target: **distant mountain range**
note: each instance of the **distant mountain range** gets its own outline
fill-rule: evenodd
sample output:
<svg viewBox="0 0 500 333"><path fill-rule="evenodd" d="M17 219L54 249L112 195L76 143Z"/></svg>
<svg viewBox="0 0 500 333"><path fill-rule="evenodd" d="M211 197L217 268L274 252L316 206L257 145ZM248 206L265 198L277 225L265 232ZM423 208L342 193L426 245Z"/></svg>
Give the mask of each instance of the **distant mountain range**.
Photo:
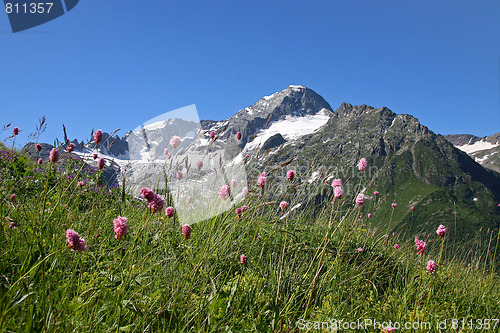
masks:
<svg viewBox="0 0 500 333"><path fill-rule="evenodd" d="M465 152L484 167L500 172L500 133L499 133L485 137L479 137L469 134L445 135L446 139L459 149Z"/></svg>
<svg viewBox="0 0 500 333"><path fill-rule="evenodd" d="M108 160L117 174L125 174L132 183L139 183L158 174L165 159L163 150L169 147L169 140L172 134L187 138L180 149L189 149L202 155L223 151L221 157L227 164L245 163L250 188L255 187L256 176L265 169L272 185L280 186L289 168L297 169L298 182L294 190L312 203L301 207L315 211L323 200L332 200L332 188L326 185L334 177L341 177L345 183L346 200L352 200L357 191L363 191L373 203L361 210L366 214L369 210L374 217L364 222L380 227L381 230L412 234L419 232L432 232L440 224L450 224L453 220L453 237L470 240L477 236L480 230L493 230L500 226L500 173L499 134L484 138L467 135L453 135L443 136L432 132L411 115L394 113L386 107L376 108L365 105L342 104L335 112L328 102L312 90L300 85L291 85L284 90L262 98L253 105L239 111L229 119L221 121L203 120L200 125L179 119L164 120L144 127L138 132L128 132L123 138L106 136L98 147L100 154ZM361 157L367 158L370 168L364 175L354 168ZM83 145L77 142L77 147L85 146L84 151L91 152L92 144ZM190 167L186 162L183 171L188 173ZM241 141L236 138L236 132L242 132ZM375 190L380 192L379 198L372 195ZM210 139L210 132L215 132L215 139ZM398 204L396 209L390 208L393 202ZM361 188L354 188L355 184L362 184ZM34 149L28 144L27 151ZM283 196L291 195L284 191Z"/></svg>

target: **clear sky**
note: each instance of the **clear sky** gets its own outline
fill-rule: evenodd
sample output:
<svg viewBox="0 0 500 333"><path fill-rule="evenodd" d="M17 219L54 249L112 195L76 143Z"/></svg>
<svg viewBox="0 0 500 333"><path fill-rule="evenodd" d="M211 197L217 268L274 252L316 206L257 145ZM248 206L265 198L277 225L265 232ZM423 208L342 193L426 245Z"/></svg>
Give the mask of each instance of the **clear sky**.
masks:
<svg viewBox="0 0 500 333"><path fill-rule="evenodd" d="M62 123L66 126L70 138L86 139L93 128L111 132L118 128L121 134L162 113L195 103L201 119L225 119L264 96L286 88L290 84L305 85L323 96L335 110L344 102L391 108L394 112L412 114L432 130L441 134L469 133L482 136L500 132L500 1L440 0L419 0L263 1L82 0L72 11L44 25L13 35L6 14L0 12L0 127L10 122L24 131L16 141L24 144L43 114L47 117L48 131L40 141L49 142L62 137ZM2 141L11 133L0 133Z"/></svg>

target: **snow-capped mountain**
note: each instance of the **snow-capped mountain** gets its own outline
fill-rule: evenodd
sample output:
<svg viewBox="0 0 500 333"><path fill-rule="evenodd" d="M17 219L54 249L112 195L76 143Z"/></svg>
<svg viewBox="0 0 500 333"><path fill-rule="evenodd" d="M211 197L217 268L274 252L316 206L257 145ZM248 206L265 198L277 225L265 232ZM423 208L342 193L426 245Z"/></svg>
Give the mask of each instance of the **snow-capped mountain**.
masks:
<svg viewBox="0 0 500 333"><path fill-rule="evenodd" d="M469 134L447 135L444 137L457 148L465 152L484 167L500 172L500 133L499 133L485 137L479 137Z"/></svg>

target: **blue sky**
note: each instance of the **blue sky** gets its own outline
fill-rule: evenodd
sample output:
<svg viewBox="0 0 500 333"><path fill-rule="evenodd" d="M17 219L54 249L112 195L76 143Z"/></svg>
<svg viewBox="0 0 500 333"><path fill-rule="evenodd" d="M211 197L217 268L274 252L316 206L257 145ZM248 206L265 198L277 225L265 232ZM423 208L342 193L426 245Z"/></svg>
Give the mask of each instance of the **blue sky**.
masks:
<svg viewBox="0 0 500 333"><path fill-rule="evenodd" d="M500 1L400 1L371 0L315 1L243 1L85 0L62 17L36 28L12 34L6 14L0 13L0 126L10 122L24 131L17 142L25 143L41 117L47 116L48 129L41 141L52 142L55 137L61 138L63 122L71 138L86 139L93 128L111 132L118 128L121 134L162 113L195 103L201 119L225 119L264 96L286 88L290 84L303 84L321 94L335 110L343 102L391 108L395 113L411 113L432 130L440 134L467 133L483 136L500 132ZM0 136L2 140L8 135L4 132Z"/></svg>

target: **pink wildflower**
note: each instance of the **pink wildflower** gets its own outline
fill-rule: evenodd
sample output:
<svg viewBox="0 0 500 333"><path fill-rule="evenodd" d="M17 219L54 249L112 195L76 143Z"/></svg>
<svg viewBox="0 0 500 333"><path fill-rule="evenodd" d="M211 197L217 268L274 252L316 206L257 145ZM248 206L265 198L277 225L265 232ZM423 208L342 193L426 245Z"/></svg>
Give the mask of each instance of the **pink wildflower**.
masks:
<svg viewBox="0 0 500 333"><path fill-rule="evenodd" d="M393 326L389 326L383 329L383 333L388 333L392 332L396 330L396 328L391 327Z"/></svg>
<svg viewBox="0 0 500 333"><path fill-rule="evenodd" d="M293 170L289 170L287 173L287 177L290 181L294 181L293 180L295 177L295 171Z"/></svg>
<svg viewBox="0 0 500 333"><path fill-rule="evenodd" d="M93 158L95 161L98 157L98 154L96 153L93 154Z"/></svg>
<svg viewBox="0 0 500 333"><path fill-rule="evenodd" d="M257 183L257 184L261 187L262 191L267 183L267 179L266 174L264 171L258 178Z"/></svg>
<svg viewBox="0 0 500 333"><path fill-rule="evenodd" d="M96 144L100 143L102 140L103 135L101 130L100 129L96 131L93 136L94 136L94 140Z"/></svg>
<svg viewBox="0 0 500 333"><path fill-rule="evenodd" d="M337 187L342 187L342 180L340 179L334 179L332 182L331 186L334 188Z"/></svg>
<svg viewBox="0 0 500 333"><path fill-rule="evenodd" d="M142 188L141 191L141 196L147 200L147 206L152 209L153 214L154 213L163 209L164 205L164 199L162 198L151 190L146 188Z"/></svg>
<svg viewBox="0 0 500 333"><path fill-rule="evenodd" d="M19 128L18 127L14 127L13 130L13 135L17 136L19 133Z"/></svg>
<svg viewBox="0 0 500 333"><path fill-rule="evenodd" d="M443 225L441 225L437 228L436 232L439 236L444 237L447 232L447 230L445 226Z"/></svg>
<svg viewBox="0 0 500 333"><path fill-rule="evenodd" d="M103 170L105 165L105 161L104 158L101 157L100 159L99 157L98 164L97 163L99 170L103 171L101 170Z"/></svg>
<svg viewBox="0 0 500 333"><path fill-rule="evenodd" d="M428 260L427 267L427 271L430 273L435 273L437 269L437 265L435 261L431 260L429 262Z"/></svg>
<svg viewBox="0 0 500 333"><path fill-rule="evenodd" d="M127 235L128 227L127 222L127 218L119 216L117 218L113 220L113 224L114 228L115 236L118 240L121 240L123 236Z"/></svg>
<svg viewBox="0 0 500 333"><path fill-rule="evenodd" d="M177 171L176 175L176 179L181 180L183 177L183 175L181 171Z"/></svg>
<svg viewBox="0 0 500 333"><path fill-rule="evenodd" d="M43 148L41 144L40 143L36 143L35 146L35 148L38 149L36 150L40 152Z"/></svg>
<svg viewBox="0 0 500 333"><path fill-rule="evenodd" d="M397 206L397 204L396 203L392 203L391 206L392 208L396 208Z"/></svg>
<svg viewBox="0 0 500 333"><path fill-rule="evenodd" d="M87 246L85 245L85 241L84 239L80 237L80 235L73 230L69 228L66 232L66 241L70 250L78 252L87 250Z"/></svg>
<svg viewBox="0 0 500 333"><path fill-rule="evenodd" d="M9 224L9 228L12 229L17 226L16 225L14 222L10 222Z"/></svg>
<svg viewBox="0 0 500 333"><path fill-rule="evenodd" d="M164 154L167 158L169 155L169 153L168 148L165 148L164 150Z"/></svg>
<svg viewBox="0 0 500 333"><path fill-rule="evenodd" d="M367 218L369 218L373 217L372 216L371 212L370 214L369 212L367 216L369 217Z"/></svg>
<svg viewBox="0 0 500 333"><path fill-rule="evenodd" d="M189 239L191 234L192 230L189 224L186 224L182 226L182 235L186 238L184 239Z"/></svg>
<svg viewBox="0 0 500 333"><path fill-rule="evenodd" d="M360 247L357 249L358 253L362 253L363 249L363 248Z"/></svg>
<svg viewBox="0 0 500 333"><path fill-rule="evenodd" d="M236 135L237 139L240 140L241 140L242 136L241 132L237 132Z"/></svg>
<svg viewBox="0 0 500 333"><path fill-rule="evenodd" d="M241 211L244 212L248 209L248 207L244 205L242 206L241 207Z"/></svg>
<svg viewBox="0 0 500 333"><path fill-rule="evenodd" d="M413 206L411 206L411 211L414 211L415 207Z"/></svg>
<svg viewBox="0 0 500 333"><path fill-rule="evenodd" d="M238 218L240 218L242 214L242 209L240 208L236 208L235 212Z"/></svg>
<svg viewBox="0 0 500 333"><path fill-rule="evenodd" d="M258 242L262 241L262 237L260 235L258 237L257 235L257 239L260 241Z"/></svg>
<svg viewBox="0 0 500 333"><path fill-rule="evenodd" d="M400 245L399 247L399 244L394 244L394 249L397 249L395 250L399 249Z"/></svg>
<svg viewBox="0 0 500 333"><path fill-rule="evenodd" d="M334 189L334 193L335 199L341 199L343 196L343 191L341 187L335 187Z"/></svg>
<svg viewBox="0 0 500 333"><path fill-rule="evenodd" d="M243 197L246 197L247 196L249 192L247 187L246 187L242 189L242 193Z"/></svg>
<svg viewBox="0 0 500 333"><path fill-rule="evenodd" d="M378 191L374 191L374 195L377 196L379 195L379 192Z"/></svg>
<svg viewBox="0 0 500 333"><path fill-rule="evenodd" d="M232 179L231 182L231 186L234 188L237 184L236 180Z"/></svg>
<svg viewBox="0 0 500 333"><path fill-rule="evenodd" d="M178 136L172 136L169 143L170 143L170 144L174 150L181 145L181 138Z"/></svg>
<svg viewBox="0 0 500 333"><path fill-rule="evenodd" d="M165 209L165 214L168 218L172 218L174 215L174 208L170 206Z"/></svg>
<svg viewBox="0 0 500 333"><path fill-rule="evenodd" d="M10 198L11 202L12 200L13 202L16 197L16 195L15 194L11 194Z"/></svg>
<svg viewBox="0 0 500 333"><path fill-rule="evenodd" d="M423 255L424 252L426 247L426 242L425 242L422 240L418 240L417 236L416 238L415 236L415 244L417 248L418 254Z"/></svg>
<svg viewBox="0 0 500 333"><path fill-rule="evenodd" d="M358 167L359 171L365 171L367 167L368 163L366 159L365 158L361 158L361 159L358 164Z"/></svg>
<svg viewBox="0 0 500 333"><path fill-rule="evenodd" d="M280 206L281 210L285 210L289 205L288 202L284 201L283 200L280 204Z"/></svg>
<svg viewBox="0 0 500 333"><path fill-rule="evenodd" d="M77 182L77 186L81 188L82 186L83 188L84 184L82 181L78 181L80 182Z"/></svg>
<svg viewBox="0 0 500 333"><path fill-rule="evenodd" d="M41 158L39 158L37 162L37 163L41 165L42 163L43 165L43 159Z"/></svg>
<svg viewBox="0 0 500 333"><path fill-rule="evenodd" d="M364 194L361 193L357 195L356 202L359 207L360 206L364 204L365 200Z"/></svg>
<svg viewBox="0 0 500 333"><path fill-rule="evenodd" d="M245 264L247 263L247 259L246 255L242 254L240 257L240 262L241 264Z"/></svg>
<svg viewBox="0 0 500 333"><path fill-rule="evenodd" d="M225 184L219 188L219 192L218 192L220 196L223 200L226 200L230 195L230 189L229 185Z"/></svg>
<svg viewBox="0 0 500 333"><path fill-rule="evenodd" d="M59 153L57 149L55 148L53 148L50 152L49 158L51 162L56 163L58 162L59 158Z"/></svg>
<svg viewBox="0 0 500 333"><path fill-rule="evenodd" d="M211 131L210 134L209 133L211 139L214 140L215 136L215 131Z"/></svg>
<svg viewBox="0 0 500 333"><path fill-rule="evenodd" d="M75 145L74 144L70 142L66 147L67 152L70 153L74 151L75 147Z"/></svg>
<svg viewBox="0 0 500 333"><path fill-rule="evenodd" d="M202 161L198 161L197 164L197 169L200 171L203 166L203 162Z"/></svg>

